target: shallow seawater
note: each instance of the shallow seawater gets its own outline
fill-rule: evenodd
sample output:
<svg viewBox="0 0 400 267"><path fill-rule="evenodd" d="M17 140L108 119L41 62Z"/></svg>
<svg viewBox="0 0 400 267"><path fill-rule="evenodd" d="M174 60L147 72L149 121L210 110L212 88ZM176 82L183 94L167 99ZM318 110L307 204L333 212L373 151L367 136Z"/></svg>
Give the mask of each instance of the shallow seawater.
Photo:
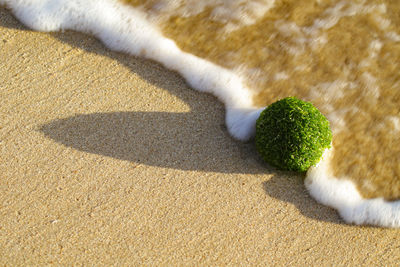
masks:
<svg viewBox="0 0 400 267"><path fill-rule="evenodd" d="M289 96L295 96L313 103L329 118L334 133L332 171L336 177L350 179L355 182L362 195L367 198L383 197L390 200L400 199L400 1L394 0L345 1L315 0L302 1L292 0L199 0L125 0L125 2L145 11L149 19L169 38L173 39L181 49L232 70L244 78L255 95L254 101L259 106L265 106L279 99Z"/></svg>

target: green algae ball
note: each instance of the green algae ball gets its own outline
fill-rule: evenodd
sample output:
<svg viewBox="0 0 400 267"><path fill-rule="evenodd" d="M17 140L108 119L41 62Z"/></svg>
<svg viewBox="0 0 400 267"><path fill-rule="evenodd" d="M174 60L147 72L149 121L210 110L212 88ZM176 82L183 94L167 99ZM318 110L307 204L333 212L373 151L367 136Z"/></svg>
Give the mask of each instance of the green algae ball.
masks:
<svg viewBox="0 0 400 267"><path fill-rule="evenodd" d="M272 104L262 111L256 123L256 135L255 140L257 150L266 162L280 169L294 171L303 172L308 170L308 168L318 163L321 158L324 151L331 146L332 134L328 120L321 113L318 109L314 107L311 103L303 101L294 97L287 97Z"/></svg>

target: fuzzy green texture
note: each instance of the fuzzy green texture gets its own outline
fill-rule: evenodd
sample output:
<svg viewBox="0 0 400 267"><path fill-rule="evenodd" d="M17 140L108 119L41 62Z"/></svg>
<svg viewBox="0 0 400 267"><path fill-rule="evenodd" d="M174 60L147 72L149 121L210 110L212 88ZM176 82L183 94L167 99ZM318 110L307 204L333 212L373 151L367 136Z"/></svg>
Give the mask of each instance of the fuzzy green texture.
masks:
<svg viewBox="0 0 400 267"><path fill-rule="evenodd" d="M287 97L272 104L265 109L260 115L256 123L256 148L266 162L280 169L294 171L303 172L308 170L308 168L319 162L325 149L330 148L332 137L329 122L319 110L310 103L301 100L294 97Z"/></svg>

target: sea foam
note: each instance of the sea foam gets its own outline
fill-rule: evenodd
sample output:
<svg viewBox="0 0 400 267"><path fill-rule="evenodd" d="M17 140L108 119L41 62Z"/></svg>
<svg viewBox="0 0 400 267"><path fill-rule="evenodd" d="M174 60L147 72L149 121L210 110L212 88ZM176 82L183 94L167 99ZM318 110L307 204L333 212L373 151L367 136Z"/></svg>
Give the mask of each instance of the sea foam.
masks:
<svg viewBox="0 0 400 267"><path fill-rule="evenodd" d="M196 90L213 94L226 105L226 123L231 136L243 141L251 139L255 133L255 123L262 109L254 106L252 92L245 86L242 78L233 72L210 62L185 52L178 48L174 41L164 37L158 29L146 19L146 15L140 10L125 5L115 0L0 0L0 4L5 5L23 23L34 30L44 31L74 30L94 35L99 39L110 49L154 60L173 70L179 72L190 85ZM329 162L331 151L327 151L319 164L308 171L304 184L310 193L318 202L337 209L344 220L349 223L377 225L387 227L400 227L400 201L388 202L380 198L376 199L363 199L351 181L344 179L338 179L331 174Z"/></svg>
<svg viewBox="0 0 400 267"><path fill-rule="evenodd" d="M346 179L337 179L332 173L330 165L330 161L333 151L331 149L325 151L323 158L317 165L309 169L305 181L305 185L311 196L315 198L318 202L331 207L337 209L342 218L348 223L376 225L387 227L400 227L400 201L396 201L390 202L386 201L382 198L364 199L357 190L353 182Z"/></svg>

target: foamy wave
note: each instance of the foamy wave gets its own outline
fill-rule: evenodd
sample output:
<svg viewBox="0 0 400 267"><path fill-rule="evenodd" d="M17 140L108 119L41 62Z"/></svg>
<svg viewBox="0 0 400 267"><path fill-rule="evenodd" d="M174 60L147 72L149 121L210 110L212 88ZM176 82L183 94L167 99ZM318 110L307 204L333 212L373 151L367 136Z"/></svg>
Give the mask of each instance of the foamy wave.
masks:
<svg viewBox="0 0 400 267"><path fill-rule="evenodd" d="M111 49L137 56L142 56L162 63L165 67L179 72L194 89L216 95L226 106L226 121L229 132L236 138L242 140L247 140L253 137L255 133L255 123L262 109L255 108L252 101L252 93L244 86L242 78L230 71L205 60L184 52L176 46L175 42L166 38L150 23L146 19L144 14L138 10L121 4L115 0L0 0L0 3L10 8L16 17L30 28L40 31L74 30L89 33L95 36ZM329 156L325 156L323 161L316 167L311 168L308 173L305 182L307 188L313 197L323 204L336 208L344 219L349 223L366 224L371 224L396 227L400 226L400 202L386 202L381 199L366 200L362 198L352 182L344 180L338 180L329 173Z"/></svg>
<svg viewBox="0 0 400 267"><path fill-rule="evenodd" d="M385 227L400 227L400 201L387 202L382 198L368 199L364 199L357 190L353 182L345 179L338 179L334 177L330 168L330 161L333 150L327 150L324 154L322 159L317 166L309 168L305 181L305 185L310 193L318 202L336 209L344 220L349 223L360 224L378 225Z"/></svg>
<svg viewBox="0 0 400 267"><path fill-rule="evenodd" d="M41 31L74 30L89 33L97 37L108 47L113 50L125 52L137 56L142 56L160 62L166 67L180 73L192 87L200 91L211 93L220 99L226 106L226 120L229 131L236 138L242 140L249 140L254 134L257 109L253 107L251 92L244 86L241 78L230 71L179 49L173 41L162 36L160 32L146 20L144 14L133 8L121 4L113 0L88 0L84 1L74 0L22 0L18 1L0 0L0 4L4 4L11 9L16 17L30 28Z"/></svg>
<svg viewBox="0 0 400 267"><path fill-rule="evenodd" d="M240 26L252 24L274 6L275 0L195 0L159 0L154 3L152 1L149 13L156 15L151 19L165 21L174 16L186 17L195 16L203 12L209 7L214 7L210 15L210 19L220 22L225 23L225 29L229 31L234 29Z"/></svg>

